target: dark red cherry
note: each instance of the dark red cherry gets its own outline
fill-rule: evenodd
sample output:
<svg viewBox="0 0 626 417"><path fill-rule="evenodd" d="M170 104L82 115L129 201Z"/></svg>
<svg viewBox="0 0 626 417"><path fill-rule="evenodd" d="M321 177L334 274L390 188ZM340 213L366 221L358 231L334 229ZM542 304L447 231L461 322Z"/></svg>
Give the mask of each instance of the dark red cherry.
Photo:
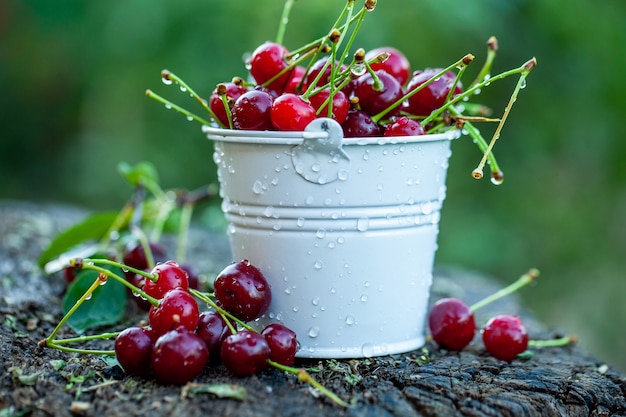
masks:
<svg viewBox="0 0 626 417"><path fill-rule="evenodd" d="M270 348L265 338L261 335L255 332L244 330L226 337L222 344L221 351L221 360L225 367L234 374L238 376L247 376L252 375L260 371L266 367L270 356Z"/></svg>
<svg viewBox="0 0 626 417"><path fill-rule="evenodd" d="M374 72L380 83L377 83L370 73L367 73L358 78L354 93L359 99L359 104L362 110L373 116L381 112L402 98L403 94L402 87L396 79L383 70L379 70ZM388 117L399 112L400 105L386 115Z"/></svg>
<svg viewBox="0 0 626 417"><path fill-rule="evenodd" d="M160 302L158 306L152 306L149 313L149 323L155 334L161 335L172 329L180 327L184 327L192 331L196 330L199 318L199 310L198 305L194 297L188 292L180 288L176 288L168 291Z"/></svg>
<svg viewBox="0 0 626 417"><path fill-rule="evenodd" d="M277 129L283 131L303 131L309 123L317 117L315 111L310 102L295 94L290 93L286 93L275 99L270 112L272 125Z"/></svg>
<svg viewBox="0 0 626 417"><path fill-rule="evenodd" d="M229 127L229 123L227 113L222 98L218 93L217 87L213 91L209 100L209 106L210 108L219 120L225 127ZM226 88L225 97L229 108L231 108L235 101L242 95L248 91L247 87L232 82L223 83Z"/></svg>
<svg viewBox="0 0 626 417"><path fill-rule="evenodd" d="M241 130L272 130L273 128L271 121L270 111L272 106L273 98L268 92L256 89L247 92L240 96L235 102L232 109L232 117L234 128Z"/></svg>
<svg viewBox="0 0 626 417"><path fill-rule="evenodd" d="M487 322L482 330L482 337L486 350L494 357L501 360L509 362L517 358L518 355L526 350L528 346L528 334L524 325L518 316L511 315L500 315L491 319Z"/></svg>
<svg viewBox="0 0 626 417"><path fill-rule="evenodd" d="M411 76L410 65L409 61L402 52L395 48L386 46L373 49L367 52L364 60L369 61L375 58L379 55L386 52L390 54L387 60L381 63L372 63L370 67L374 70L384 70L398 80L400 85L405 85Z"/></svg>
<svg viewBox="0 0 626 417"><path fill-rule="evenodd" d="M231 334L230 330L225 321L220 314L215 311L208 311L201 314L200 315L196 332L204 341L208 349L211 362L219 362L220 356L221 344L226 337Z"/></svg>
<svg viewBox="0 0 626 417"><path fill-rule="evenodd" d="M408 98L407 105L404 109L411 114L419 116L426 116L443 105L450 91L454 85L456 76L453 72L448 71L423 89ZM408 93L435 76L441 69L429 69L421 71L415 71L407 86L406 92ZM453 96L462 93L462 86L460 83L456 85Z"/></svg>
<svg viewBox="0 0 626 417"><path fill-rule="evenodd" d="M287 86L292 74L293 69L287 70L289 65L286 58L290 52L284 46L273 42L266 42L255 49L251 56L249 63L250 67L250 72L257 83L263 85L269 89L281 94ZM284 70L287 71L270 83L265 85L268 81Z"/></svg>
<svg viewBox="0 0 626 417"><path fill-rule="evenodd" d="M288 366L292 366L295 361L295 355L299 347L295 332L283 325L278 323L274 323L267 326L262 330L261 334L266 340L270 349L270 359L275 362Z"/></svg>
<svg viewBox="0 0 626 417"><path fill-rule="evenodd" d="M346 95L340 90L335 92L332 101L332 118L340 124L342 124L345 120L350 107L350 103ZM329 106L323 104L329 100L330 93L330 89L324 89L309 98L311 104L316 111L318 117L329 117Z"/></svg>
<svg viewBox="0 0 626 417"><path fill-rule="evenodd" d="M347 115L342 125L344 133L344 137L348 138L355 137L375 137L382 136L381 128L372 120L370 115L363 111L359 110L350 110Z"/></svg>
<svg viewBox="0 0 626 417"><path fill-rule="evenodd" d="M189 289L189 282L187 273L174 261L167 261L157 265L151 270L151 274L157 274L157 280L146 279L143 290L149 295L157 299L161 299L169 291L176 288L181 288L186 291Z"/></svg>
<svg viewBox="0 0 626 417"><path fill-rule="evenodd" d="M395 136L414 136L423 135L425 132L420 123L415 120L409 118L405 116L402 116L397 118L390 123L385 126L384 136L388 137Z"/></svg>
<svg viewBox="0 0 626 417"><path fill-rule="evenodd" d="M153 332L149 329L138 327L130 327L119 333L115 340L114 349L118 361L126 373L130 375L143 376L149 374L151 370L151 356L156 337Z"/></svg>
<svg viewBox="0 0 626 417"><path fill-rule="evenodd" d="M445 298L436 302L431 309L428 318L428 323L433 339L440 347L448 350L459 351L465 348L472 340L475 333L476 327L473 313L467 305L460 300L455 298Z"/></svg>
<svg viewBox="0 0 626 417"><path fill-rule="evenodd" d="M200 375L208 362L209 354L206 346L203 340L191 330L181 327L166 333L158 338L153 349L151 357L151 365L156 377L157 381L167 384L183 385Z"/></svg>
<svg viewBox="0 0 626 417"><path fill-rule="evenodd" d="M244 321L251 321L256 319L263 315L267 310L271 301L271 293L269 284L259 269L252 265L246 259L228 266L217 276L214 282L214 288L215 296L220 305L227 311L233 314L238 318Z"/></svg>
<svg viewBox="0 0 626 417"><path fill-rule="evenodd" d="M145 252L142 245L138 242L132 242L125 248L123 259L123 263L128 266L141 270L145 270L149 267ZM155 264L166 261L167 259L167 251L161 244L154 242L150 242L149 245ZM132 271L125 272L127 277L134 274Z"/></svg>

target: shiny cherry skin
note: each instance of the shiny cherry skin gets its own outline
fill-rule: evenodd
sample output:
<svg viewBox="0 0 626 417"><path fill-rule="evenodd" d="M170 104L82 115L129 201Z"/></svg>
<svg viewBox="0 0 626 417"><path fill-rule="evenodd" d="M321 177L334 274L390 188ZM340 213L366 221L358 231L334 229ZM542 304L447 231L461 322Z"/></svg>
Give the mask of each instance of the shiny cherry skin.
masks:
<svg viewBox="0 0 626 417"><path fill-rule="evenodd" d="M384 136L388 137L397 136L414 136L423 135L425 132L420 123L415 120L409 118L405 116L402 116L397 118L392 122L386 125L384 132Z"/></svg>
<svg viewBox="0 0 626 417"><path fill-rule="evenodd" d="M311 67L308 73L305 78L305 81L308 87L312 84L320 73L330 58L329 56L324 56L316 61ZM321 87L329 83L331 76L332 72L332 68L330 63L324 70L322 74L316 84L316 87ZM338 69L337 73L341 72L347 68L344 64ZM339 63L335 63L336 66Z"/></svg>
<svg viewBox="0 0 626 417"><path fill-rule="evenodd" d="M116 358L126 373L130 375L141 376L145 376L149 374L151 369L151 356L154 345L156 341L156 336L150 329L139 327L129 327L119 333L115 340L114 347Z"/></svg>
<svg viewBox="0 0 626 417"><path fill-rule="evenodd" d="M242 130L272 130L273 128L271 121L270 111L272 106L273 100L272 96L266 91L255 89L242 94L235 102L232 109L232 120L235 129Z"/></svg>
<svg viewBox="0 0 626 417"><path fill-rule="evenodd" d="M359 99L359 103L363 111L373 116L381 112L397 101L402 98L404 93L400 84L395 78L383 70L374 71L380 83L376 83L371 74L367 73L358 78L354 93ZM387 113L386 117L389 117L399 112L400 106Z"/></svg>
<svg viewBox="0 0 626 417"><path fill-rule="evenodd" d="M225 127L229 127L229 123L227 113L222 98L215 88L212 93L209 100L209 106L210 108L219 120ZM232 82L224 83L226 90L225 94L227 103L230 108L239 97L248 91L247 87Z"/></svg>
<svg viewBox="0 0 626 417"><path fill-rule="evenodd" d="M231 313L241 320L246 321L251 321L256 319L263 315L269 307L271 300L271 294L270 285L259 269L246 260L231 264L226 267L216 278L214 282L214 290L216 299L223 309Z"/></svg>
<svg viewBox="0 0 626 417"><path fill-rule="evenodd" d="M303 131L309 123L317 117L315 110L309 101L304 99L300 96L292 93L285 93L276 98L273 103L270 113L272 125L278 130L283 131Z"/></svg>
<svg viewBox="0 0 626 417"><path fill-rule="evenodd" d="M517 358L518 355L526 350L528 346L528 333L523 323L519 317L514 315L499 315L489 320L481 330L483 343L489 354L498 359L509 362Z"/></svg>
<svg viewBox="0 0 626 417"><path fill-rule="evenodd" d="M151 357L151 365L157 381L166 384L183 385L191 381L201 374L208 362L209 356L208 350L203 340L192 331L183 327L179 327L166 333L158 338L153 349Z"/></svg>
<svg viewBox="0 0 626 417"><path fill-rule="evenodd" d="M349 111L342 125L344 133L344 137L348 138L357 137L375 137L382 136L382 131L379 125L374 122L369 114L363 111L354 109Z"/></svg>
<svg viewBox="0 0 626 417"><path fill-rule="evenodd" d="M306 89L306 84L300 85L304 76L306 72L306 68L302 66L296 66L293 70L290 78L283 92L284 93L302 94Z"/></svg>
<svg viewBox="0 0 626 417"><path fill-rule="evenodd" d="M411 76L410 63L406 56L399 50L393 47L386 46L373 49L367 52L364 59L369 62L371 60L375 58L382 53L386 52L390 54L387 60L381 63L376 62L371 64L371 68L376 71L380 69L384 70L398 80L400 85L405 85Z"/></svg>
<svg viewBox="0 0 626 417"><path fill-rule="evenodd" d="M404 109L409 113L418 116L426 116L443 105L448 95L454 84L456 76L453 72L449 71L418 92L408 98L407 105ZM437 68L431 69L429 68L422 71L415 71L407 86L406 92L408 93L426 82L442 70ZM462 87L460 83L456 85L453 96L462 93Z"/></svg>
<svg viewBox="0 0 626 417"><path fill-rule="evenodd" d="M459 351L465 348L473 339L476 329L474 315L468 306L460 300L456 298L445 298L436 302L429 312L428 321L429 328L434 341L442 348L453 351Z"/></svg>
<svg viewBox="0 0 626 417"><path fill-rule="evenodd" d="M179 327L184 327L192 331L196 330L199 318L199 307L194 297L188 292L180 288L176 288L168 291L160 302L158 306L152 306L148 315L149 323L155 334L161 335L172 329Z"/></svg>
<svg viewBox="0 0 626 417"><path fill-rule="evenodd" d="M196 332L204 341L209 351L210 361L215 363L219 362L221 345L224 339L231 334L230 330L225 321L220 314L215 311L207 311L200 314L196 331Z"/></svg>
<svg viewBox="0 0 626 417"><path fill-rule="evenodd" d="M244 330L226 337L222 344L220 353L222 362L227 369L237 376L249 376L259 372L266 367L270 358L270 348L266 340L261 334L251 331Z"/></svg>
<svg viewBox="0 0 626 417"><path fill-rule="evenodd" d="M332 101L332 118L340 124L344 122L347 116L350 106L349 100L342 90L335 91ZM310 96L310 102L319 117L329 117L328 113L329 111L329 106L323 104L329 99L330 93L330 89L325 89L314 95Z"/></svg>
<svg viewBox="0 0 626 417"><path fill-rule="evenodd" d="M181 288L186 291L189 289L189 281L187 273L181 268L177 262L170 260L155 266L151 271L152 274L157 274L157 278L155 282L150 279L146 279L144 285L144 291L149 295L157 299L161 299L169 291L176 288Z"/></svg>
<svg viewBox="0 0 626 417"><path fill-rule="evenodd" d="M272 323L264 328L261 333L261 334L266 340L270 349L270 359L275 362L288 366L292 366L295 362L295 355L299 348L296 333L282 324L278 323Z"/></svg>
<svg viewBox="0 0 626 417"><path fill-rule="evenodd" d="M290 52L284 46L273 42L265 42L256 48L252 54L249 63L250 69L250 73L258 84L263 85L282 71L287 69L289 65L286 58ZM287 86L292 75L293 69L290 69L266 86L269 89L281 94Z"/></svg>

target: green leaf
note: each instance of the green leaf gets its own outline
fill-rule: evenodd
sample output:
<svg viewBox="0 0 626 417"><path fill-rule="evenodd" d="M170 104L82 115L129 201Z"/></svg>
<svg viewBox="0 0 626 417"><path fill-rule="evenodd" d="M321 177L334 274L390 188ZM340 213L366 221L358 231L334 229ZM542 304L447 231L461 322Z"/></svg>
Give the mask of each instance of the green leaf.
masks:
<svg viewBox="0 0 626 417"><path fill-rule="evenodd" d="M206 393L214 395L220 398L227 398L242 401L246 400L247 393L246 389L238 385L217 383L213 384L205 384L189 383L183 388L182 397L192 397L198 394Z"/></svg>
<svg viewBox="0 0 626 417"><path fill-rule="evenodd" d="M137 163L134 167L125 162L120 162L118 165L118 170L130 184L135 186L142 185L152 192L157 193L160 191L158 174L154 165L148 162L145 161Z"/></svg>
<svg viewBox="0 0 626 417"><path fill-rule="evenodd" d="M73 248L80 244L90 240L100 240L108 231L111 225L115 220L118 214L117 212L103 212L91 216L58 234L39 257L38 264L43 269L47 263L54 259L59 257Z"/></svg>
<svg viewBox="0 0 626 417"><path fill-rule="evenodd" d="M84 302L68 319L67 324L75 331L80 334L89 329L100 326L114 324L120 321L124 314L127 298L127 292L125 286L113 279L109 279L105 285L101 285L92 293L92 297ZM63 300L63 310L65 315L85 293L90 286L98 279L98 272L91 270L84 270L76 277L75 281L71 284L66 293ZM114 273L121 276L123 275L122 269L110 267L109 270Z"/></svg>

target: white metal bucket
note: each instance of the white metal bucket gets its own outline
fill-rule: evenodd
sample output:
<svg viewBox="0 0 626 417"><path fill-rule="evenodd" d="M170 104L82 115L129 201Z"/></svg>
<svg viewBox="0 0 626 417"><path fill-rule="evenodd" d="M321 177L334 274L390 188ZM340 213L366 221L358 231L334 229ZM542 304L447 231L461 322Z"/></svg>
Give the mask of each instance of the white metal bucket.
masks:
<svg viewBox="0 0 626 417"><path fill-rule="evenodd" d="M341 127L331 119L317 119L303 132L256 132L228 130L204 127L207 137L215 142L214 159L217 165L224 212L229 223L228 231L234 260L247 259L262 271L271 285L273 299L268 313L260 321L260 326L272 321L280 321L296 332L301 346L297 356L309 358L346 358L369 357L411 351L424 345L425 324L441 206L446 194L445 180L450 154L450 142L460 134L456 130L444 134L409 137L342 138Z"/></svg>

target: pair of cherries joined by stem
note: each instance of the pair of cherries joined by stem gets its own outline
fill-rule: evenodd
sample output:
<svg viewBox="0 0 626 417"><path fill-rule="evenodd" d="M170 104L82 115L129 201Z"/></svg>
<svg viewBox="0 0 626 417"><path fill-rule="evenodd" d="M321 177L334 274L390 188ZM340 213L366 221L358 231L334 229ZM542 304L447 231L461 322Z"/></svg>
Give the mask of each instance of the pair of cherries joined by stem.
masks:
<svg viewBox="0 0 626 417"><path fill-rule="evenodd" d="M439 347L452 351L460 351L470 344L474 338L477 329L474 315L475 311L496 300L516 291L532 282L540 275L536 269L532 269L510 285L473 305L469 306L457 298L445 298L436 302L431 309L428 318L428 324L433 339ZM526 351L530 344L537 347L544 346L555 346L567 344L574 340L570 337L545 341L531 341L526 328L519 316L508 314L502 314L491 318L481 329L482 341L487 352L497 359L510 362Z"/></svg>

